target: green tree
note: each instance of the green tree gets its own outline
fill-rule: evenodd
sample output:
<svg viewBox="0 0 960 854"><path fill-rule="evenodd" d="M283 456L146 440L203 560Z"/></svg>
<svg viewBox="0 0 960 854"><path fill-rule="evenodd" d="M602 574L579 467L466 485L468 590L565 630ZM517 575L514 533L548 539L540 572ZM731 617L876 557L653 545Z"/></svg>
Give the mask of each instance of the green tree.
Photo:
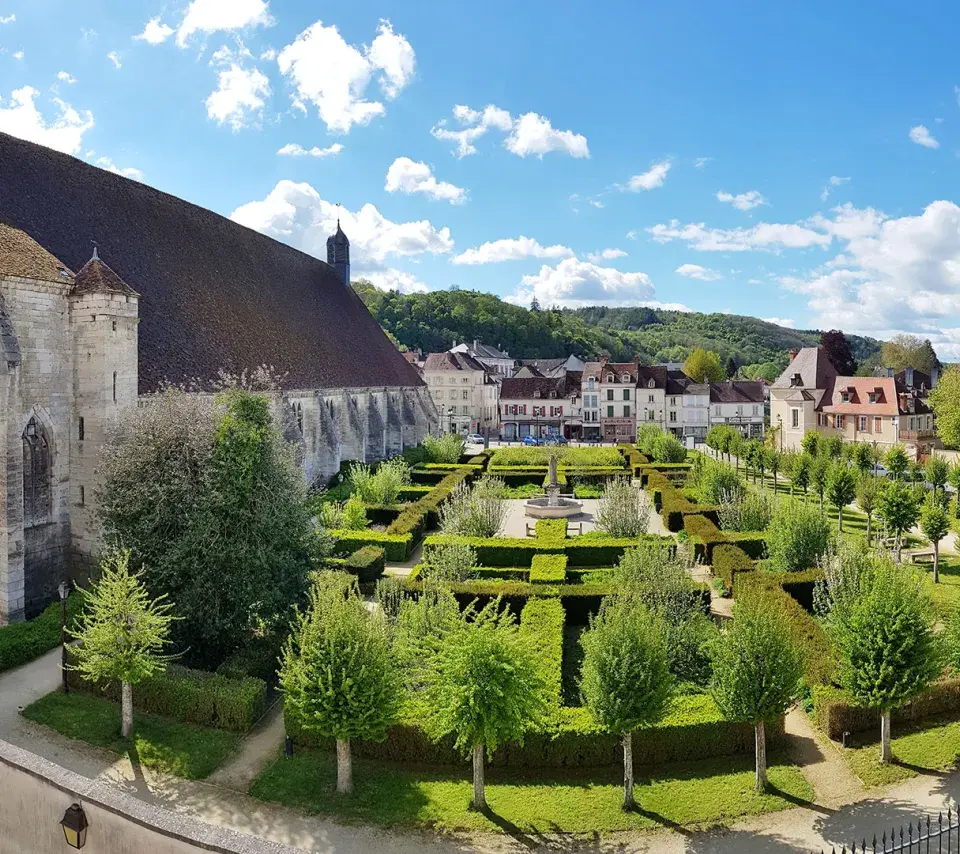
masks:
<svg viewBox="0 0 960 854"><path fill-rule="evenodd" d="M960 518L960 463L956 463L950 466L948 480L950 484L956 491L955 504L954 502L955 512L955 518Z"/></svg>
<svg viewBox="0 0 960 854"><path fill-rule="evenodd" d="M939 583L939 548L940 542L950 531L950 517L934 494L925 504L920 517L920 526L924 535L930 542L933 548L934 554L933 570L934 574L934 583Z"/></svg>
<svg viewBox="0 0 960 854"><path fill-rule="evenodd" d="M866 540L868 547L871 541L872 519L876 508L880 490L877 479L869 476L862 476L858 482L856 496L858 507L867 517Z"/></svg>
<svg viewBox="0 0 960 854"><path fill-rule="evenodd" d="M632 737L634 730L659 722L668 709L673 686L663 628L647 609L630 598L608 598L588 630L581 637L584 654L581 676L581 690L585 704L597 722L622 739L624 768L623 807L626 811L634 807Z"/></svg>
<svg viewBox="0 0 960 854"><path fill-rule="evenodd" d="M874 455L872 447L868 444L864 442L858 442L853 445L852 458L852 462L861 475L864 476L871 472L874 460Z"/></svg>
<svg viewBox="0 0 960 854"><path fill-rule="evenodd" d="M949 475L949 467L946 461L937 457L931 457L926 464L924 471L924 477L932 486L935 494L939 491L944 489L946 483Z"/></svg>
<svg viewBox="0 0 960 854"><path fill-rule="evenodd" d="M820 346L824 348L829 359L840 376L852 376L856 374L857 363L852 354L850 346L843 332L839 330L822 331L820 338Z"/></svg>
<svg viewBox="0 0 960 854"><path fill-rule="evenodd" d="M337 757L337 791L344 794L352 791L351 739L382 740L398 718L402 689L399 672L391 656L386 622L382 610L369 611L353 582L345 590L343 580L327 573L320 577L310 591L308 607L295 617L281 660L279 679L286 707L298 716L304 729L335 740Z"/></svg>
<svg viewBox="0 0 960 854"><path fill-rule="evenodd" d="M803 664L788 633L784 632L779 612L761 596L750 596L739 600L734 607L734 616L714 646L711 692L721 712L727 719L752 724L755 730L756 788L762 791L767 785L765 723L773 721L785 713L797 698L803 671Z"/></svg>
<svg viewBox="0 0 960 854"><path fill-rule="evenodd" d="M121 683L121 733L123 738L129 738L133 730L133 685L164 670L171 657L162 653L168 644L171 624L174 620L169 603L162 596L152 600L143 582L141 573L131 572L129 551L115 551L102 562L98 579L83 594L83 608L76 627L70 634L81 644L73 647L74 667L84 678L92 682Z"/></svg>
<svg viewBox="0 0 960 854"><path fill-rule="evenodd" d="M518 631L510 610L498 611L500 601L494 601L480 611L468 607L432 658L425 694L427 708L425 722L428 732L436 739L454 733L456 748L472 756L473 772L473 808L485 810L484 764L485 750L491 753L504 743L522 738L524 733L540 724L548 707L545 678L533 648Z"/></svg>
<svg viewBox="0 0 960 854"><path fill-rule="evenodd" d="M811 463L810 474L810 482L819 498L819 505L821 514L823 513L824 505L824 497L826 490L829 477L830 468L828 458L824 456L813 458Z"/></svg>
<svg viewBox="0 0 960 854"><path fill-rule="evenodd" d="M683 373L698 383L707 382L720 382L726 377L718 354L700 347L696 347L687 358L683 365Z"/></svg>
<svg viewBox="0 0 960 854"><path fill-rule="evenodd" d="M811 472L811 457L806 452L795 457L793 467L791 473L791 497L793 494L793 487L796 486L802 488L804 495L804 500L806 500L807 490L810 482Z"/></svg>
<svg viewBox="0 0 960 854"><path fill-rule="evenodd" d="M913 368L929 374L938 363L936 354L929 340L906 334L900 334L881 345L881 355L883 364L898 373L908 368Z"/></svg>
<svg viewBox="0 0 960 854"><path fill-rule="evenodd" d="M934 412L937 431L941 439L946 446L952 448L960 447L960 366L954 365L944 372L937 384L931 391L929 395L929 403Z"/></svg>
<svg viewBox="0 0 960 854"><path fill-rule="evenodd" d="M658 463L676 463L685 461L687 454L686 449L680 440L671 433L663 431L653 440L651 451L654 461Z"/></svg>
<svg viewBox="0 0 960 854"><path fill-rule="evenodd" d="M902 478L909 468L910 462L902 445L896 444L886 454L884 458L884 465L897 481Z"/></svg>
<svg viewBox="0 0 960 854"><path fill-rule="evenodd" d="M771 566L779 572L799 571L814 568L826 553L830 544L830 526L823 514L807 504L790 499L779 504L766 531L767 549Z"/></svg>
<svg viewBox="0 0 960 854"><path fill-rule="evenodd" d="M846 505L853 501L857 492L857 484L853 473L848 466L841 462L837 462L830 469L827 485L827 496L838 512L838 532L842 533L843 511Z"/></svg>
<svg viewBox="0 0 960 854"><path fill-rule="evenodd" d="M821 437L818 433L812 431L805 433L801 441L801 449L812 457L816 457L820 451Z"/></svg>
<svg viewBox="0 0 960 854"><path fill-rule="evenodd" d="M827 630L838 652L840 682L852 697L856 705L877 710L881 719L881 762L888 763L892 758L890 740L890 713L922 692L941 670L942 658L939 645L933 631L936 616L920 575L908 568L897 566L887 558L877 559L860 576L855 595L834 596L833 606L825 618Z"/></svg>
<svg viewBox="0 0 960 854"><path fill-rule="evenodd" d="M834 435L826 438L821 444L821 453L829 459L834 460L840 459L843 453L844 445L842 437L838 435Z"/></svg>
<svg viewBox="0 0 960 854"><path fill-rule="evenodd" d="M919 513L918 503L912 490L903 482L895 481L882 491L879 497L877 509L886 526L888 532L894 536L896 541L896 560L900 562L903 535L910 530L917 521Z"/></svg>
<svg viewBox="0 0 960 854"><path fill-rule="evenodd" d="M283 439L280 425L273 420L268 397L236 388L212 398L172 389L155 396L148 406L132 408L122 415L118 431L103 450L101 504L107 545L130 548L132 568L143 571L144 582L152 596L165 596L176 605L178 620L171 629L174 646L188 651L190 662L211 668L264 631L279 636L291 604L304 598L310 564L307 545L311 530L305 479L294 457L294 446Z"/></svg>
<svg viewBox="0 0 960 854"><path fill-rule="evenodd" d="M766 462L766 466L771 472L774 482L774 498L776 501L777 495L778 482L777 479L778 473L783 464L783 456L781 452L774 448L767 448L763 450Z"/></svg>

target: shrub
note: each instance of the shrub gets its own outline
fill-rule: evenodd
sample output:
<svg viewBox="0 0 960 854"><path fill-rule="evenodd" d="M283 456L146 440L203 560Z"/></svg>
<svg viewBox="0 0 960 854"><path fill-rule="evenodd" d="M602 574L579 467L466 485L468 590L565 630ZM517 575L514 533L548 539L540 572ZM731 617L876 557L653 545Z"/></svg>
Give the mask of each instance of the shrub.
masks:
<svg viewBox="0 0 960 854"><path fill-rule="evenodd" d="M169 664L165 673L151 677L137 684L135 691L135 699L138 710L201 726L240 732L247 732L264 714L266 702L266 683L260 678L231 679L221 675ZM99 695L115 702L120 700L120 684L113 682L108 684L87 682L77 671L70 669L67 676L71 689Z"/></svg>
<svg viewBox="0 0 960 854"><path fill-rule="evenodd" d="M649 457L653 457L653 447L656 440L664 433L660 427L653 424L642 424L638 427L637 434L637 446L644 455Z"/></svg>
<svg viewBox="0 0 960 854"><path fill-rule="evenodd" d="M616 448L566 448L560 449L558 464L560 468L585 468L608 467L623 469L625 460ZM490 466L512 468L528 465L547 466L550 453L556 453L555 449L543 447L512 447L497 449L490 460Z"/></svg>
<svg viewBox="0 0 960 854"><path fill-rule="evenodd" d="M61 641L61 604L57 602L49 606L38 616L32 620L0 627L0 673L33 660L59 645ZM73 592L67 599L68 617L68 626L72 627L81 605L81 597Z"/></svg>
<svg viewBox="0 0 960 854"><path fill-rule="evenodd" d="M830 542L830 528L826 520L814 507L792 500L780 502L766 533L767 548L772 568L782 572L803 570L814 567L827 552Z"/></svg>
<svg viewBox="0 0 960 854"><path fill-rule="evenodd" d="M476 551L469 545L462 542L452 542L432 550L424 567L424 574L431 579L436 579L446 582L458 582L463 581L470 577L474 566L477 561Z"/></svg>
<svg viewBox="0 0 960 854"><path fill-rule="evenodd" d="M553 541L566 539L567 535L567 521L564 519L541 519L536 522L536 537L541 540L548 540Z"/></svg>
<svg viewBox="0 0 960 854"><path fill-rule="evenodd" d="M530 583L537 583L560 584L566 580L567 557L563 555L535 555L532 560L529 576Z"/></svg>
<svg viewBox="0 0 960 854"><path fill-rule="evenodd" d="M345 569L356 577L360 584L373 583L384 574L386 557L384 548L372 545L365 545L347 557L344 563Z"/></svg>
<svg viewBox="0 0 960 854"><path fill-rule="evenodd" d="M608 484L603 497L599 500L596 516L597 527L614 537L636 537L646 532L649 522L650 506L645 496L626 479L617 479Z"/></svg>
<svg viewBox="0 0 960 854"><path fill-rule="evenodd" d="M412 547L412 536L408 534L392 534L373 530L355 531L342 529L329 532L335 539L334 553L342 557L351 554L361 547L367 545L383 546L385 552L385 556L388 561L402 563L409 558Z"/></svg>
<svg viewBox="0 0 960 854"><path fill-rule="evenodd" d="M652 447L652 457L658 463L683 463L686 459L686 449L680 440L675 437L672 433L666 432L662 432L654 441Z"/></svg>
<svg viewBox="0 0 960 854"><path fill-rule="evenodd" d="M426 530L437 526L439 519L438 508L446 501L457 486L470 477L471 472L466 470L458 470L444 476L419 499L405 508L386 530L387 534L409 534L418 541Z"/></svg>
<svg viewBox="0 0 960 854"><path fill-rule="evenodd" d="M422 445L427 457L427 462L438 463L457 463L465 451L465 440L460 434L450 433L438 438L428 436L424 438Z"/></svg>
<svg viewBox="0 0 960 854"><path fill-rule="evenodd" d="M504 481L493 477L485 477L470 488L464 483L458 484L441 510L441 526L445 534L480 537L494 537L506 518L507 506L503 499Z"/></svg>
<svg viewBox="0 0 960 854"><path fill-rule="evenodd" d="M561 691L564 615L563 605L557 599L530 599L521 612L520 621L520 634L534 649L535 657L542 668L545 689L550 707L555 710L559 707Z"/></svg>
<svg viewBox="0 0 960 854"><path fill-rule="evenodd" d="M725 531L765 531L769 525L773 515L773 506L767 495L748 491L739 502L728 502L721 504L719 511L721 526Z"/></svg>
<svg viewBox="0 0 960 854"><path fill-rule="evenodd" d="M321 527L328 530L346 528L343 503L335 501L324 501L319 506L317 510L317 519Z"/></svg>
<svg viewBox="0 0 960 854"><path fill-rule="evenodd" d="M401 489L409 485L411 481L410 467L402 457L396 457L378 465L374 473L368 465L356 464L350 469L348 477L352 494L358 496L365 504L390 505L396 503Z"/></svg>
<svg viewBox="0 0 960 854"><path fill-rule="evenodd" d="M756 571L756 564L740 547L730 544L722 543L715 546L712 557L712 566L714 574L722 581L727 594L731 596L735 595L738 574Z"/></svg>
<svg viewBox="0 0 960 854"><path fill-rule="evenodd" d="M346 503L343 508L343 523L342 527L351 530L362 530L366 528L367 524L367 512L362 501L354 494Z"/></svg>
<svg viewBox="0 0 960 854"><path fill-rule="evenodd" d="M703 458L702 464L691 472L691 485L703 503L715 504L734 503L741 501L746 491L742 478L732 466L709 458Z"/></svg>

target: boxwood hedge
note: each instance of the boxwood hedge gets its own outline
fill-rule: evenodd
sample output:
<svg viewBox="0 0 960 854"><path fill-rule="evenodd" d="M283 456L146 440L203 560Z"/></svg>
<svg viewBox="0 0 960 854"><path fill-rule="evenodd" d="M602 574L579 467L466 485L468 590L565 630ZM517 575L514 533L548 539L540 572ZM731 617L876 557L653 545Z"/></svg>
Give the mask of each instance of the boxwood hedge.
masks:
<svg viewBox="0 0 960 854"><path fill-rule="evenodd" d="M567 538L567 523L566 519L541 519L536 522L535 529L537 539L552 541L563 540Z"/></svg>
<svg viewBox="0 0 960 854"><path fill-rule="evenodd" d="M31 620L0 627L0 673L31 661L61 644L61 604L57 602L47 607L39 616ZM68 617L71 626L81 607L81 595L74 593L67 598Z"/></svg>
<svg viewBox="0 0 960 854"><path fill-rule="evenodd" d="M523 608L520 617L520 632L532 646L541 665L545 676L549 703L554 710L559 707L561 694L564 610L560 601L556 599L530 599Z"/></svg>
<svg viewBox="0 0 960 854"><path fill-rule="evenodd" d="M563 555L550 555L538 554L533 557L529 577L530 583L562 584L566 579L567 557Z"/></svg>

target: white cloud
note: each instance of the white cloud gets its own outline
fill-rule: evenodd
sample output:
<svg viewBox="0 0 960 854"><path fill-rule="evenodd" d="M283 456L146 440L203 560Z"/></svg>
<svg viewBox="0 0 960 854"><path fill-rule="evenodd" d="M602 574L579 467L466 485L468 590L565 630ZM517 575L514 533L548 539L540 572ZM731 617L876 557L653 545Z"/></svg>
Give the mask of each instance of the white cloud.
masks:
<svg viewBox="0 0 960 854"><path fill-rule="evenodd" d="M157 45L162 43L168 39L176 30L166 24L162 23L159 16L149 19L142 32L134 36L134 40L141 40L153 45Z"/></svg>
<svg viewBox="0 0 960 854"><path fill-rule="evenodd" d="M453 111L454 117L462 129L452 131L444 118L430 131L436 139L457 142L457 156L461 158L476 153L474 142L492 128L508 133L503 145L512 153L521 157L532 155L542 158L545 153L560 152L576 158L589 158L589 149L586 137L568 130L556 130L548 118L533 112L524 113L515 120L509 112L490 104L481 112L464 105L456 105Z"/></svg>
<svg viewBox="0 0 960 854"><path fill-rule="evenodd" d="M109 157L99 157L96 161L96 165L116 174L142 182L144 178L144 174L141 170L132 167L118 168Z"/></svg>
<svg viewBox="0 0 960 854"><path fill-rule="evenodd" d="M305 102L312 102L329 130L347 133L354 124L364 125L385 111L384 105L378 101L365 99L365 93L375 72L380 71L379 85L386 98L393 99L411 80L415 67L415 53L405 37L394 32L389 21L381 21L377 36L372 44L362 50L346 42L335 26L325 26L319 20L298 35L295 41L282 49L278 56L279 69L295 86L297 99L302 109Z"/></svg>
<svg viewBox="0 0 960 854"><path fill-rule="evenodd" d="M765 322L788 328L795 328L795 323L792 319L776 317L759 318Z"/></svg>
<svg viewBox="0 0 960 854"><path fill-rule="evenodd" d="M634 192L638 192L642 190L650 190L661 187L665 182L667 175L671 168L671 164L669 160L663 160L653 165L648 171L631 177L627 184L627 189Z"/></svg>
<svg viewBox="0 0 960 854"><path fill-rule="evenodd" d="M693 164L695 168L701 169L714 159L708 156L704 156L695 158L695 159Z"/></svg>
<svg viewBox="0 0 960 854"><path fill-rule="evenodd" d="M272 61L276 59L277 55L277 50L273 48L269 48L261 51L259 58L264 61Z"/></svg>
<svg viewBox="0 0 960 854"><path fill-rule="evenodd" d="M628 255L627 252L618 248L606 248L599 252L592 252L587 254L587 260L593 263L598 263L605 260L614 260Z"/></svg>
<svg viewBox="0 0 960 854"><path fill-rule="evenodd" d="M289 143L280 148L277 152L278 155L300 157L307 156L317 158L323 158L339 154L345 148L341 143L335 143L323 149L316 146L309 149L304 148L298 144L293 143Z"/></svg>
<svg viewBox="0 0 960 854"><path fill-rule="evenodd" d="M636 240L639 233L636 229L632 229L625 234L626 238L630 240Z"/></svg>
<svg viewBox="0 0 960 854"><path fill-rule="evenodd" d="M414 161L407 157L398 157L387 170L384 189L388 192L401 192L407 194L421 193L435 200L441 200L456 204L466 201L466 190L450 183L437 181L430 166L425 163Z"/></svg>
<svg viewBox="0 0 960 854"><path fill-rule="evenodd" d="M375 279L385 287L390 279L400 287L415 288L417 283L413 277L394 270L385 262L392 258L415 258L426 253L437 255L449 253L454 245L448 227L436 228L428 221L394 222L384 217L374 205L367 203L354 212L323 199L310 184L281 180L263 200L250 202L233 211L231 219L278 239L321 259L326 259L326 239L335 232L338 220L350 240L352 272L354 276Z"/></svg>
<svg viewBox="0 0 960 854"><path fill-rule="evenodd" d="M687 263L676 268L674 272L683 276L703 281L715 281L723 278L722 274L717 271L695 264Z"/></svg>
<svg viewBox="0 0 960 854"><path fill-rule="evenodd" d="M109 51L106 56L113 64L116 69L120 69L122 65L119 55L116 51Z"/></svg>
<svg viewBox="0 0 960 854"><path fill-rule="evenodd" d="M687 243L694 249L700 251L743 251L760 250L775 251L785 248L807 248L813 246L828 246L832 239L831 235L822 233L800 224L776 224L760 223L748 229L741 228L727 229L707 228L704 223L680 224L678 220L671 220L669 224L659 224L646 229L659 244L679 240Z"/></svg>
<svg viewBox="0 0 960 854"><path fill-rule="evenodd" d="M822 191L819 198L825 202L835 188L843 185L849 183L851 177L831 176Z"/></svg>
<svg viewBox="0 0 960 854"><path fill-rule="evenodd" d="M57 79L68 84L72 84L76 83L76 78L64 70L57 73Z"/></svg>
<svg viewBox="0 0 960 854"><path fill-rule="evenodd" d="M505 147L512 153L523 158L531 154L542 158L544 154L555 151L567 154L575 158L590 157L586 137L569 131L559 131L554 129L548 119L535 113L530 112L520 116L514 124L511 132L505 142Z"/></svg>
<svg viewBox="0 0 960 854"><path fill-rule="evenodd" d="M641 272L623 272L613 267L603 267L574 258L567 258L552 266L544 264L538 273L524 276L515 292L505 299L511 303L526 305L535 297L541 305L548 306L579 307L589 305L623 306L630 305L642 305L688 311L682 304L664 304L650 299L654 294L654 288L648 276Z"/></svg>
<svg viewBox="0 0 960 854"><path fill-rule="evenodd" d="M940 143L932 136L927 128L921 124L910 129L909 134L910 141L922 146L935 149L940 147Z"/></svg>
<svg viewBox="0 0 960 854"><path fill-rule="evenodd" d="M177 44L183 48L195 33L209 34L214 32L226 30L238 30L256 26L270 27L274 22L269 12L269 2L265 0L192 0L177 31Z"/></svg>
<svg viewBox="0 0 960 854"><path fill-rule="evenodd" d="M9 100L5 102L0 97L0 131L70 154L80 151L83 135L94 126L93 114L89 111L80 113L68 104L58 99L52 99L58 110L56 118L48 122L39 111L35 102L39 92L28 85L12 92Z"/></svg>
<svg viewBox="0 0 960 854"><path fill-rule="evenodd" d="M3 25L13 23L16 21L16 15L12 13L10 15L4 16L0 16L0 25Z"/></svg>
<svg viewBox="0 0 960 854"><path fill-rule="evenodd" d="M769 203L759 191L754 190L750 190L746 192L734 195L724 191L718 191L716 197L719 201L732 204L735 209L743 211L748 211L759 206L764 205Z"/></svg>
<svg viewBox="0 0 960 854"><path fill-rule="evenodd" d="M257 68L245 69L233 61L218 73L218 88L210 94L206 101L208 118L216 121L220 125L227 123L236 131L256 120L262 113L266 98L270 96L271 91L268 79Z"/></svg>
<svg viewBox="0 0 960 854"><path fill-rule="evenodd" d="M387 291L398 291L402 293L425 293L431 289L414 275L394 268L388 268L383 270L363 272L362 277L368 280L379 289Z"/></svg>
<svg viewBox="0 0 960 854"><path fill-rule="evenodd" d="M519 260L530 258L565 258L572 257L574 253L570 248L562 245L543 246L537 240L523 236L517 238L502 239L484 243L480 247L468 249L452 259L453 264L474 265Z"/></svg>
<svg viewBox="0 0 960 854"><path fill-rule="evenodd" d="M588 204L598 209L602 209L605 207L604 203L598 200L594 199L588 199Z"/></svg>
<svg viewBox="0 0 960 854"><path fill-rule="evenodd" d="M22 60L25 55L23 50L19 50L12 54L12 57L16 60Z"/></svg>

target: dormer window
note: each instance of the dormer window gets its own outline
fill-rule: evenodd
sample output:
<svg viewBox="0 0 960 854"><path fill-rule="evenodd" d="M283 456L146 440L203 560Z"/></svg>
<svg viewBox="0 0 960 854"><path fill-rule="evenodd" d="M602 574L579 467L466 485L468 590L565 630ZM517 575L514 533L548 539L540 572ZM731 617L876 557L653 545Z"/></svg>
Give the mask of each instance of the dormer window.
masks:
<svg viewBox="0 0 960 854"><path fill-rule="evenodd" d="M610 383L614 383L615 381L615 375L611 373L610 372L607 376L607 382Z"/></svg>
<svg viewBox="0 0 960 854"><path fill-rule="evenodd" d="M557 395L556 391L550 391L549 395L551 399L555 399L557 396Z"/></svg>
<svg viewBox="0 0 960 854"><path fill-rule="evenodd" d="M622 382L625 383L629 383L630 381L630 375L628 374L623 374L621 378Z"/></svg>
<svg viewBox="0 0 960 854"><path fill-rule="evenodd" d="M842 402L847 403L851 402L850 401L850 396L849 392L845 391L844 390L841 394L841 398Z"/></svg>
<svg viewBox="0 0 960 854"><path fill-rule="evenodd" d="M655 388L655 380L651 377L648 382L648 388L652 389Z"/></svg>
<svg viewBox="0 0 960 854"><path fill-rule="evenodd" d="M535 390L533 394L533 397L538 399L542 396L539 390Z"/></svg>
<svg viewBox="0 0 960 854"><path fill-rule="evenodd" d="M868 395L868 399L870 404L875 404L877 401L877 396L876 392L870 392Z"/></svg>

